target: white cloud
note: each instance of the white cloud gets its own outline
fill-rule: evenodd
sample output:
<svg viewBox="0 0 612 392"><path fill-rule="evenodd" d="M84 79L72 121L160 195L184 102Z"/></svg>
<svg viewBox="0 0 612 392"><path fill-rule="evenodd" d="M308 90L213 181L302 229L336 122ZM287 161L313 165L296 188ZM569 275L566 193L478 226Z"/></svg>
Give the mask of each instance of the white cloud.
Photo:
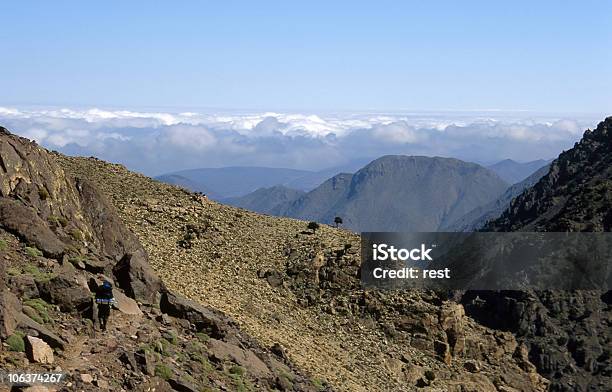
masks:
<svg viewBox="0 0 612 392"><path fill-rule="evenodd" d="M554 157L562 150L571 147L586 127L594 127L597 119L532 116L522 113L371 113L345 114L279 113L272 112L246 113L171 112L65 108L31 109L0 106L0 123L16 133L37 141L45 146L72 154L95 155L105 159L126 164L130 168L152 174L193 167L244 165L259 165L319 169L342 164L356 158L373 158L386 154L412 154L450 156L473 161L493 161L506 158L525 160Z"/></svg>
<svg viewBox="0 0 612 392"><path fill-rule="evenodd" d="M415 129L404 121L400 121L398 122L394 122L387 124L378 124L374 126L372 134L377 138L383 141L394 143L406 144L407 143L416 143L424 140Z"/></svg>
<svg viewBox="0 0 612 392"><path fill-rule="evenodd" d="M213 147L216 143L216 139L214 135L204 127L201 127L189 125L175 125L167 128L161 138L166 142L173 145L189 149L204 150Z"/></svg>

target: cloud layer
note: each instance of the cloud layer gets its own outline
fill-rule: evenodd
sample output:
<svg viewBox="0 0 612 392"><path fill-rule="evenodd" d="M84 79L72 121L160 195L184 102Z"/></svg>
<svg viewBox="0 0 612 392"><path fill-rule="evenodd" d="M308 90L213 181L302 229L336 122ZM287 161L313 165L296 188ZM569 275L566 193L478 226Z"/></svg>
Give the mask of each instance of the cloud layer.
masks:
<svg viewBox="0 0 612 392"><path fill-rule="evenodd" d="M387 154L398 154L454 157L475 162L492 162L507 158L523 161L553 158L580 138L584 129L596 126L596 118L570 118L511 113L418 113L388 114L382 113L327 115L288 113L248 113L142 112L122 110L28 109L0 107L0 123L16 133L36 141L45 147L74 155L96 156L102 159L125 164L128 168L151 175L189 168L250 165L255 166L288 167L314 170L343 165L357 159L374 158Z"/></svg>

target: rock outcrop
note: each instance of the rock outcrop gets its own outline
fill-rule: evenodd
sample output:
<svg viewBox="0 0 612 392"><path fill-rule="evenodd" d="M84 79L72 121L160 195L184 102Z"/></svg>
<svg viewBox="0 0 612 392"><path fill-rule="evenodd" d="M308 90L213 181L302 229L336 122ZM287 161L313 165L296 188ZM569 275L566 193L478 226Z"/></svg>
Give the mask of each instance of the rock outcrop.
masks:
<svg viewBox="0 0 612 392"><path fill-rule="evenodd" d="M31 336L27 336L27 350L27 354L31 361L36 363L47 364L54 364L54 357L53 352L50 346L41 339Z"/></svg>
<svg viewBox="0 0 612 392"><path fill-rule="evenodd" d="M552 290L525 292L490 292L466 293L462 300L469 314L484 324L496 328L513 332L520 340L525 342L529 358L541 373L552 381L551 391L592 391L609 390L612 383L612 307L610 303L611 292L579 291L569 292ZM599 232L612 230L612 116L600 123L595 130L587 130L581 140L571 149L562 153L552 162L550 170L540 181L517 197L501 216L487 225L485 230L498 231L566 231Z"/></svg>
<svg viewBox="0 0 612 392"><path fill-rule="evenodd" d="M586 231L590 232L612 231L612 116L598 124L597 129L585 131L583 138L571 149L562 153L551 164L549 172L533 186L518 196L501 216L487 225L486 229L493 231Z"/></svg>
<svg viewBox="0 0 612 392"><path fill-rule="evenodd" d="M395 354L389 348L390 367L401 382L408 382L412 388L425 387L453 390L455 384L450 380L455 378L459 385L471 385L474 390L502 390L512 388L523 391L544 391L549 382L539 375L527 357L520 355L521 346L511 333L488 330L467 317L463 305L449 300L438 293L418 291L394 291L362 290L360 284L360 256L358 244L346 244L342 246L324 247L315 239L303 234L304 239L288 244L285 253L287 259L285 271L260 270L259 277L272 285L269 278L275 276L275 281L283 282L277 287L285 287L294 293L300 306L337 316L349 324L360 325L355 320L360 318L370 320L371 326L382 331L388 341L406 345L436 359L426 365L431 369L435 369L436 378L429 379L423 365L419 365L405 355ZM496 369L503 369L503 376L496 375ZM476 378L469 373L479 373Z"/></svg>

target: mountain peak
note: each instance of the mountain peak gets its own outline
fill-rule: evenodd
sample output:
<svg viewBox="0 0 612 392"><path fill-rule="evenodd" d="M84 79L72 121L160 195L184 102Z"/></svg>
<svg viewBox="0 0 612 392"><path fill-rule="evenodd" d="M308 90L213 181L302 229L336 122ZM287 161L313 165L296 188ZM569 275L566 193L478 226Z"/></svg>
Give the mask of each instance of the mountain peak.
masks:
<svg viewBox="0 0 612 392"><path fill-rule="evenodd" d="M313 190L297 198L271 208L256 211L331 224L337 215L343 218L345 227L357 231L434 231L458 218L483 203L487 203L498 197L508 185L494 173L479 165L452 158L396 155L386 155L371 162L354 174L342 173L331 178ZM274 198L269 190L266 196L251 194L268 199Z"/></svg>

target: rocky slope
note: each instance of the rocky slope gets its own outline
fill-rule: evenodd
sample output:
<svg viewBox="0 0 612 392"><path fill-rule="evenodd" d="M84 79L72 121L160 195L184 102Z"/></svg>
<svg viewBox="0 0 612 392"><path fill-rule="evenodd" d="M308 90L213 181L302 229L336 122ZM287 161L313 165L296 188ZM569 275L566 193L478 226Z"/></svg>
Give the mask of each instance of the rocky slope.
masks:
<svg viewBox="0 0 612 392"><path fill-rule="evenodd" d="M331 224L336 216L340 216L343 220L345 227L355 231L436 231L450 224L473 209L496 199L507 188L507 184L492 172L478 165L448 158L413 157L403 156L385 156L372 162L354 174L339 174L296 200L262 212Z"/></svg>
<svg viewBox="0 0 612 392"><path fill-rule="evenodd" d="M0 128L0 337L0 368L4 371L37 372L50 371L65 372L67 376L62 385L42 388L22 388L27 391L91 391L110 390L114 391L292 390L313 391L329 389L324 383L311 381L278 349L263 345L241 330L235 321L216 310L190 301L168 289L149 265L147 253L133 233L126 228L110 203L86 177L71 175L58 166L56 157L28 140L12 135L4 128ZM94 325L96 314L91 293L104 278L114 283L117 310L112 314L108 332L95 332Z"/></svg>
<svg viewBox="0 0 612 392"><path fill-rule="evenodd" d="M67 172L93 180L117 208L122 219L137 236L150 254L151 264L170 288L198 302L224 312L236 320L241 329L253 336L266 347L274 347L315 380L341 391L516 391L541 391L546 389L547 381L536 373L524 346L519 345L509 332L498 332L482 327L464 314L463 306L431 292L364 292L359 283L359 237L350 232L323 226L314 234L306 230L306 221L265 216L226 206L128 171L121 166L105 163L95 159L70 158L56 154L55 158Z"/></svg>
<svg viewBox="0 0 612 392"><path fill-rule="evenodd" d="M463 300L467 304L478 294L478 305L466 306L467 312L487 325L512 332L529 346L529 356L541 373L551 380L551 391L612 391L612 292L579 291L575 292L541 291L536 292L508 292L470 293ZM562 153L551 165L550 171L539 182L516 198L500 218L487 225L486 230L501 231L610 231L612 227L612 118L608 118L592 130L587 130L582 139L571 149Z"/></svg>
<svg viewBox="0 0 612 392"><path fill-rule="evenodd" d="M587 130L581 140L571 149L560 154L558 158L552 162L549 173L534 186L518 197L500 218L488 225L489 230L500 231L612 231L612 167L612 118L609 117L598 125L594 131Z"/></svg>

